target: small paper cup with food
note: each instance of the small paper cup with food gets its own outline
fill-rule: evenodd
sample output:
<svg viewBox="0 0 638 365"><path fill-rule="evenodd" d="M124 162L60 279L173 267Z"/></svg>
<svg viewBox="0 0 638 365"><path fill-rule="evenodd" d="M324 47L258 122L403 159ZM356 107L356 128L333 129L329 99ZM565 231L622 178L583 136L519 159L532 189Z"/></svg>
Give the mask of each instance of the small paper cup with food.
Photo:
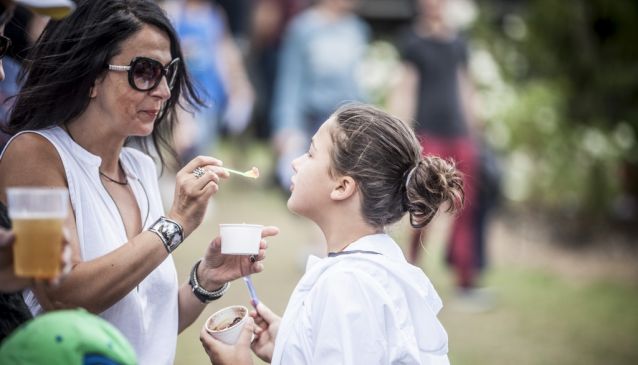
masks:
<svg viewBox="0 0 638 365"><path fill-rule="evenodd" d="M234 345L237 341L242 330L247 321L248 314L248 310L246 307L239 305L233 305L219 310L209 317L205 323L205 330L212 336L218 340L230 345Z"/></svg>

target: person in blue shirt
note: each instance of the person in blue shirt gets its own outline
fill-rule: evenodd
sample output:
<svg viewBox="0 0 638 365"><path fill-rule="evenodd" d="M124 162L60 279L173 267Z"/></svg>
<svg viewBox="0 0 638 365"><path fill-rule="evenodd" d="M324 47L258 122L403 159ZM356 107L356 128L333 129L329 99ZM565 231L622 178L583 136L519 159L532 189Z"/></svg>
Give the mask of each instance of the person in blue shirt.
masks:
<svg viewBox="0 0 638 365"><path fill-rule="evenodd" d="M273 132L273 139L278 158L276 169L276 176L283 189L287 190L287 184L292 174L290 162L307 148L311 137L339 105L347 101L364 101L365 97L357 82L357 72L367 47L370 34L368 26L353 12L358 2L354 0L320 0L314 5L296 16L291 22L285 32L278 68L278 78L275 82L274 101L272 112Z"/></svg>

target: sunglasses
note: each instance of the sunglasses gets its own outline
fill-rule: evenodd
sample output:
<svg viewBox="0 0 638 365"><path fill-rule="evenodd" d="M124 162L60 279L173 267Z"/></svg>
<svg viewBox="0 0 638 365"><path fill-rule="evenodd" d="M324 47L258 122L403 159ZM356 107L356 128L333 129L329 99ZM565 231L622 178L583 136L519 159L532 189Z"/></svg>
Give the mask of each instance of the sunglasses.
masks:
<svg viewBox="0 0 638 365"><path fill-rule="evenodd" d="M165 76L170 90L173 88L179 68L180 58L173 59L168 65L164 66L159 61L145 57L137 57L132 60L128 66L107 64L108 70L119 72L128 72L128 81L130 86L137 91L149 91L155 89L160 83Z"/></svg>
<svg viewBox="0 0 638 365"><path fill-rule="evenodd" d="M11 44L11 40L7 37L3 35L0 35L0 59L2 59L7 53L10 48Z"/></svg>

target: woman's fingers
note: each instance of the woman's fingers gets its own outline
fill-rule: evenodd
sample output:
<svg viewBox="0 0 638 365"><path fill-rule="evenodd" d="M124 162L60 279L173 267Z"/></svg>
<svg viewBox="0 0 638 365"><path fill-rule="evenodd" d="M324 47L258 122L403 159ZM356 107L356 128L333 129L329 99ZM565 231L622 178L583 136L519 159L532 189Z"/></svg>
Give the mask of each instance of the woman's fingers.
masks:
<svg viewBox="0 0 638 365"><path fill-rule="evenodd" d="M192 160L177 173L174 198L169 217L179 222L187 235L201 224L209 200L219 189L219 184L220 178L224 178L229 175L221 166L223 162L213 157L205 156L198 156Z"/></svg>
<svg viewBox="0 0 638 365"><path fill-rule="evenodd" d="M251 265L251 274L255 273L259 273L259 272L263 271L264 265L260 262L256 262Z"/></svg>
<svg viewBox="0 0 638 365"><path fill-rule="evenodd" d="M218 177L226 179L227 178L231 175L230 174L227 170L222 167L218 165L210 165L206 167Z"/></svg>
<svg viewBox="0 0 638 365"><path fill-rule="evenodd" d="M177 174L192 174L194 170L198 167L204 167L209 165L216 166L221 166L224 164L221 160L208 156L197 156L186 164Z"/></svg>
<svg viewBox="0 0 638 365"><path fill-rule="evenodd" d="M186 190L189 191L189 195L198 195L202 193L207 193L211 194L217 191L217 185L220 179L228 177L228 172L221 167L222 161L212 157L206 156L198 156L192 160L177 173L177 183L187 186Z"/></svg>
<svg viewBox="0 0 638 365"><path fill-rule="evenodd" d="M218 253L220 253L221 249L221 236L217 236L211 241L210 246L213 252Z"/></svg>
<svg viewBox="0 0 638 365"><path fill-rule="evenodd" d="M279 232L279 228L275 226L267 226L263 227L261 235L263 239L264 238L274 236L278 234Z"/></svg>

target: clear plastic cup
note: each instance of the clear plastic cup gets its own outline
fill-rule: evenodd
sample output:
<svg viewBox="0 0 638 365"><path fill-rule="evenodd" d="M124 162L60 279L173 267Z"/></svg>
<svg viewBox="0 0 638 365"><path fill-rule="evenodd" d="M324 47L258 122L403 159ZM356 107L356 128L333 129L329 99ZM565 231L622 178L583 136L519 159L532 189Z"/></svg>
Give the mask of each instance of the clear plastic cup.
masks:
<svg viewBox="0 0 638 365"><path fill-rule="evenodd" d="M24 187L12 187L7 189L8 214L12 221L13 229L16 237L13 249L14 255L14 271L17 276L44 279L50 279L59 275L61 270L61 257L63 242L63 225L68 213L68 190L64 188Z"/></svg>

